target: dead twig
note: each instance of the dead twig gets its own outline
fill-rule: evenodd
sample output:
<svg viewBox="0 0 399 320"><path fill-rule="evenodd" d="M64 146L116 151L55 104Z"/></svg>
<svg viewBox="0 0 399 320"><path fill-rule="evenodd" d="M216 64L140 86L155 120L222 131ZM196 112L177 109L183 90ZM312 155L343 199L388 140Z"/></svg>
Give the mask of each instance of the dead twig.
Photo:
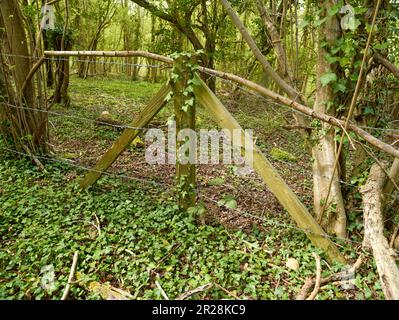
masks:
<svg viewBox="0 0 399 320"><path fill-rule="evenodd" d="M208 283L208 284L203 285L195 289L191 290L188 291L184 293L175 299L178 300L184 300L193 295L197 293L205 291L211 288L213 285L212 283Z"/></svg>
<svg viewBox="0 0 399 320"><path fill-rule="evenodd" d="M149 269L150 273L151 274L155 273L158 268L159 268L161 264L169 258L182 244L183 243L177 243L165 256L158 261L156 267L154 269L150 270Z"/></svg>
<svg viewBox="0 0 399 320"><path fill-rule="evenodd" d="M157 287L160 291L165 300L170 300L169 298L161 286L158 281L155 281L155 283Z"/></svg>
<svg viewBox="0 0 399 320"><path fill-rule="evenodd" d="M101 236L101 228L100 221L97 215L94 213L95 218L97 223L96 229L98 230L98 235Z"/></svg>
<svg viewBox="0 0 399 320"><path fill-rule="evenodd" d="M66 286L62 297L61 300L66 300L69 294L70 288L73 280L77 265L78 257L78 252L77 250L74 254L71 268L70 273L68 280L68 282Z"/></svg>
<svg viewBox="0 0 399 320"><path fill-rule="evenodd" d="M361 266L364 260L364 256L365 255L361 254L355 263L349 268L344 271L333 274L325 278L321 278L319 286L323 285L330 284L330 283L339 281L340 282L347 279L349 274L350 275L354 275L354 274ZM308 278L307 278L296 298L296 300L305 300L308 292L316 283L316 279Z"/></svg>
<svg viewBox="0 0 399 320"><path fill-rule="evenodd" d="M316 275L315 286L312 292L308 298L306 299L309 300L314 300L318 293L320 288L321 276L321 261L320 257L317 253L313 252L313 255L316 261Z"/></svg>
<svg viewBox="0 0 399 320"><path fill-rule="evenodd" d="M213 284L223 291L227 294L236 299L237 300L241 300L240 298L220 285L219 284L214 282Z"/></svg>

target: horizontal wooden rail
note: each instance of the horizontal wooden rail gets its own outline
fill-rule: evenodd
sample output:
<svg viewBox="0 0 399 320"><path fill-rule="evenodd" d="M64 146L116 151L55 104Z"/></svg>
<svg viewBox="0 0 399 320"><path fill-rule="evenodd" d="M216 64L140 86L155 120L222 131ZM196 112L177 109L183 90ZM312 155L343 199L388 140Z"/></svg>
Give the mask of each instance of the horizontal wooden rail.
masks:
<svg viewBox="0 0 399 320"><path fill-rule="evenodd" d="M62 57L77 56L82 57L80 56L102 57L143 57L162 62L169 64L173 64L173 59L160 55L144 51L45 51L43 55L50 57Z"/></svg>
<svg viewBox="0 0 399 320"><path fill-rule="evenodd" d="M306 106L291 99L278 94L253 82L230 73L226 73L204 67L200 67L200 71L228 80L238 83L258 93L264 97L268 98L289 107L313 118L324 122L336 127L341 128L345 127L345 121L336 118L314 110ZM173 59L160 55L144 51L44 51L45 56L93 56L116 57L144 57L169 64L173 64ZM366 131L353 124L349 124L347 130L353 132L378 149L387 153L399 159L399 150L375 137Z"/></svg>

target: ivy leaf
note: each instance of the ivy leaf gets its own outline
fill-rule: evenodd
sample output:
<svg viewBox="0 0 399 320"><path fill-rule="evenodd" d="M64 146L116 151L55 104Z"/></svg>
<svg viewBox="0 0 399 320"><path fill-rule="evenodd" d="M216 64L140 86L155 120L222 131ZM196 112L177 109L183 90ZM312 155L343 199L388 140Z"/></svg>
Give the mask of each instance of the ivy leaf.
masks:
<svg viewBox="0 0 399 320"><path fill-rule="evenodd" d="M190 98L192 99L187 100L185 104L192 107L193 105L194 107L194 98Z"/></svg>
<svg viewBox="0 0 399 320"><path fill-rule="evenodd" d="M189 107L187 104L185 104L182 106L182 110L185 112L187 112Z"/></svg>
<svg viewBox="0 0 399 320"><path fill-rule="evenodd" d="M340 58L339 59L339 63L342 68L345 68L347 65L348 67L351 62L351 58L349 56L345 56Z"/></svg>
<svg viewBox="0 0 399 320"><path fill-rule="evenodd" d="M196 77L195 77L192 79L188 80L188 83L189 85L192 84L196 86L200 85L201 83L200 79Z"/></svg>
<svg viewBox="0 0 399 320"><path fill-rule="evenodd" d="M207 183L211 186L220 186L224 184L225 182L224 178L218 177L212 179Z"/></svg>
<svg viewBox="0 0 399 320"><path fill-rule="evenodd" d="M175 73L172 73L171 75L171 79L175 82L179 79L179 75Z"/></svg>
<svg viewBox="0 0 399 320"><path fill-rule="evenodd" d="M352 15L348 15L344 17L343 17L341 21L341 26L343 30L348 30L355 31L361 24L361 22L353 16Z"/></svg>
<svg viewBox="0 0 399 320"><path fill-rule="evenodd" d="M172 98L173 96L173 92L171 92L173 91L169 92L167 96L165 98L165 102L169 102Z"/></svg>
<svg viewBox="0 0 399 320"><path fill-rule="evenodd" d="M226 207L228 207L230 209L236 209L237 207L237 203L235 199L232 199L226 202Z"/></svg>
<svg viewBox="0 0 399 320"><path fill-rule="evenodd" d="M236 209L237 207L237 202L234 197L235 196L229 195L227 195L222 198L222 199L218 201L218 205L220 206L224 206L223 205L230 209Z"/></svg>
<svg viewBox="0 0 399 320"><path fill-rule="evenodd" d="M334 56L330 54L326 54L324 58L325 58L326 62L329 62L327 63L332 64L338 61L339 59L339 58Z"/></svg>
<svg viewBox="0 0 399 320"><path fill-rule="evenodd" d="M372 108L373 107L367 106L364 110L363 114L366 115L373 115L374 113L374 109Z"/></svg>
<svg viewBox="0 0 399 320"><path fill-rule="evenodd" d="M323 87L326 86L332 82L335 82L337 79L337 75L335 73L331 72L327 72L327 73L320 77L320 80Z"/></svg>
<svg viewBox="0 0 399 320"><path fill-rule="evenodd" d="M379 43L373 46L375 48L373 49L380 50L384 50L388 48L388 43L386 42L384 43Z"/></svg>
<svg viewBox="0 0 399 320"><path fill-rule="evenodd" d="M333 84L334 93L340 92L345 93L346 89L346 85L345 85L344 81L338 81Z"/></svg>
<svg viewBox="0 0 399 320"><path fill-rule="evenodd" d="M339 4L338 4L327 10L327 15L330 17L332 17L338 13L340 9L339 6Z"/></svg>

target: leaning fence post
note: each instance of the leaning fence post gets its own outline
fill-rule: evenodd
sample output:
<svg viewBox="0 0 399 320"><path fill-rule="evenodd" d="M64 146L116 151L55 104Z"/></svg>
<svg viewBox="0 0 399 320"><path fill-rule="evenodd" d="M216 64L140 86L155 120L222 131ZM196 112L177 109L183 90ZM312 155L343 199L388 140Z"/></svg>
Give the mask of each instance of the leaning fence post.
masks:
<svg viewBox="0 0 399 320"><path fill-rule="evenodd" d="M171 77L171 83L174 93L174 108L176 124L176 175L178 194L178 202L180 210L185 210L191 207L195 206L196 200L195 186L196 172L195 164L196 154L195 119L195 100L193 92L192 83L194 76L194 69L197 63L195 55L187 54L178 54L174 61L174 66Z"/></svg>

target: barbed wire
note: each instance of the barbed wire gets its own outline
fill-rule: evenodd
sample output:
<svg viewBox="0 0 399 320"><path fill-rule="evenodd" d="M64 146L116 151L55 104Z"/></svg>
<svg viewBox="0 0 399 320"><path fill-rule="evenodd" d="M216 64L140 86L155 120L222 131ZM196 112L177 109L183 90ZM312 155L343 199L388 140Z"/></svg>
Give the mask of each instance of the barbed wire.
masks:
<svg viewBox="0 0 399 320"><path fill-rule="evenodd" d="M167 64L154 65L152 64L141 64L124 62L120 62L101 60L97 59L114 59L116 58L121 59L134 58L132 57L115 57L109 56L111 57L97 56L90 56L86 59L81 59L74 56L70 56L69 58L57 57L48 57L44 56L40 57L36 57L23 55L19 55L4 53L0 53L0 55L11 57L16 57L39 61L41 59L49 60L53 62L62 61L70 61L71 58L76 62L91 63L108 64L126 66L131 66L149 68L158 68L165 69L171 67Z"/></svg>
<svg viewBox="0 0 399 320"><path fill-rule="evenodd" d="M79 120L83 120L88 122L92 122L96 124L100 124L112 127L119 129L129 129L147 131L145 130L153 129L153 127L136 127L128 125L119 125L106 122L92 118L81 117L73 115L68 114L60 113L53 111L42 109L26 107L27 106L19 106L10 104L5 102L1 102L0 105L5 105L12 108L28 110L36 112L44 113L52 115L64 117Z"/></svg>
<svg viewBox="0 0 399 320"><path fill-rule="evenodd" d="M36 112L41 112L53 115L80 120L87 121L87 122L101 124L119 129L129 129L147 131L145 130L153 129L153 127L135 127L127 125L118 125L100 121L96 119L76 116L47 110L32 108L27 107L23 106L18 106L6 103L3 104L13 108L30 110ZM295 167L293 164L270 157L269 153L264 153L264 154L268 160L273 161L278 161L286 165ZM340 178L339 182L345 185L356 188L360 188L360 186L346 182L341 179ZM392 194L385 194L392 197ZM326 175L321 177L328 178ZM253 178L252 181L257 182Z"/></svg>
<svg viewBox="0 0 399 320"><path fill-rule="evenodd" d="M109 173L109 172L97 170L80 165L76 164L70 160L61 158L48 157L36 155L35 156L37 159L67 165L79 169L89 172L100 173L104 175L109 176L114 178L123 179L150 184L154 186L161 187L165 189L168 188L166 185L155 181L146 179L133 177L125 175ZM28 157L26 158L31 158L31 155L23 152L17 151L17 150L1 146L0 149L5 150L18 155Z"/></svg>
<svg viewBox="0 0 399 320"><path fill-rule="evenodd" d="M80 165L76 164L70 160L61 158L54 158L42 156L36 156L37 159L65 165L89 172L102 173L102 174L113 178L124 179L132 181L139 182L158 187L167 191L170 191L170 187L162 183L147 179L132 177L127 175L115 174L101 171L90 168ZM312 230L302 229L291 224L288 224L284 222L277 222L277 220L272 220L244 211L237 209L232 209L241 215L244 216L261 221L267 225L272 226L278 227L282 227L293 230L303 233L304 232L312 234L321 237L334 239L338 240L357 244L361 244L361 242L353 240L332 236L325 234L317 234L311 231ZM5 150L12 153L30 158L29 154L12 149L7 147L1 146L0 150ZM219 205L218 201L206 195L197 188L196 190L198 195L210 201Z"/></svg>
<svg viewBox="0 0 399 320"><path fill-rule="evenodd" d="M313 232L309 229L302 229L292 224L289 224L282 222L275 223L276 220L267 219L263 217L256 215L250 213L236 208L228 208L231 210L238 213L243 216L246 216L259 221L262 221L265 225L279 227L283 227L303 233L311 234L315 236L319 236L323 238L327 238L333 240L337 240L358 245L362 245L363 242L350 239L338 237L326 234L318 234ZM220 206L219 201L216 200L208 196L201 192L201 196L205 199L214 203Z"/></svg>
<svg viewBox="0 0 399 320"><path fill-rule="evenodd" d="M70 57L70 58L54 57L36 57L23 55L19 55L4 53L0 53L0 55L12 57L20 57L35 60L39 60L42 58L46 60L57 61L70 61L71 58L76 62L108 64L127 66L131 66L149 68L171 68L168 64L157 65L145 64L137 64L124 62L120 62L96 60L90 60L90 56L86 59L79 59L73 56ZM288 107L282 104L278 103L244 87L239 85L234 81L222 78L212 73L208 72L202 69L200 73L204 73L231 85L232 85L248 94L255 96L263 100L269 104L276 106L280 109L283 108L305 117L309 119L314 119L308 115L306 115L299 111ZM383 128L367 126L358 126L359 128L377 131L399 133L399 129ZM97 58L130 58L128 57L108 57L98 56ZM279 111L273 108L276 113Z"/></svg>
<svg viewBox="0 0 399 320"><path fill-rule="evenodd" d="M303 232L317 236L331 239L358 245L362 245L361 241L332 236L327 234L317 234L307 229L302 229L296 226L275 220L265 218L239 209L235 208L232 210L239 214L260 221L266 225L278 227L282 227L303 233ZM151 180L133 177L127 175L115 174L101 171L79 165L68 159L46 157L42 156L36 156L39 160L43 160L51 162L64 164L85 171L98 173L115 178L129 180L149 184L164 189L170 190L170 188L164 184ZM53 115L98 123L121 129L148 130L153 128L149 127L145 128L126 125L118 125L89 118L66 114L53 111L14 105L7 103L3 104L13 108L29 110L36 112L42 112ZM274 105L279 107L279 109L284 108L305 116L305 117L312 118L296 110L291 109L287 107L239 85L233 81L224 79L203 71L203 72L230 84L239 89L247 93L262 99L270 105ZM75 62L97 63L154 68L166 67L163 65L148 65L140 64L120 63L111 61L91 60L90 59L84 60L74 59ZM363 126L362 128L373 130L378 130L388 132L399 132L397 129L381 128ZM218 201L206 195L197 187L198 195L201 197L219 205ZM29 154L5 147L0 147L3 150L23 156L30 157ZM44 57L44 59L55 61L70 61L70 59L58 58L50 58ZM29 56L15 55L0 53L6 56L22 57L32 59L37 59ZM341 183L352 187L359 188L359 186L340 180ZM257 182L254 178L251 181ZM275 113L279 111L274 109Z"/></svg>
<svg viewBox="0 0 399 320"><path fill-rule="evenodd" d="M263 96L258 93L251 90L245 87L239 85L235 82L231 80L227 79L225 79L214 74L206 71L205 70L201 70L202 73L205 73L221 81L229 84L241 90L250 95L255 96L263 100L269 104L275 105L276 106L280 109L284 108L285 109L301 115L305 117L306 118L313 120L314 118L299 111L288 107L282 104L276 102ZM399 133L399 129L383 128L367 126L358 126L359 128L379 131ZM276 112L279 112L275 109L272 109Z"/></svg>
<svg viewBox="0 0 399 320"><path fill-rule="evenodd" d="M201 73L204 73L231 85L253 96L255 96L263 100L268 103L276 106L280 109L285 108L283 109L289 110L295 113L302 115L306 117L311 118L310 116L304 114L297 110L293 109L290 108L282 104L276 102L263 96L258 93L251 90L242 86L231 80L222 78L212 73L208 72L205 70L201 70ZM276 112L279 112L275 109L272 109Z"/></svg>
<svg viewBox="0 0 399 320"><path fill-rule="evenodd" d="M383 128L374 127L366 126L358 126L359 128L372 130L376 131L380 131L389 132L399 133L399 129Z"/></svg>

